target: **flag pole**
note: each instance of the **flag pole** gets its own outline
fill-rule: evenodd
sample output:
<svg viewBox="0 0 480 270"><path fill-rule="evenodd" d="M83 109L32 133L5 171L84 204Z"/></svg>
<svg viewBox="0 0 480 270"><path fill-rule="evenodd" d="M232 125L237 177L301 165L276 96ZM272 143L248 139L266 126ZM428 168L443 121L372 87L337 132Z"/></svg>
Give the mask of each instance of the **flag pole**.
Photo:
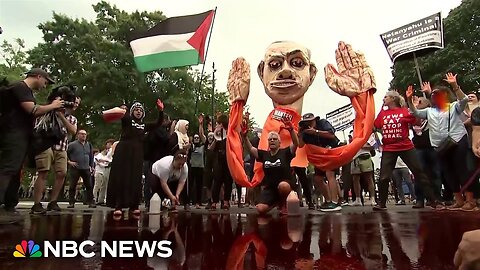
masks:
<svg viewBox="0 0 480 270"><path fill-rule="evenodd" d="M415 52L413 52L413 56L415 67L420 84L420 88L422 88L423 84L423 79L422 81L421 73L420 71L418 62ZM423 96L426 97L425 92L421 91L423 92Z"/></svg>
<svg viewBox="0 0 480 270"><path fill-rule="evenodd" d="M198 89L198 94L195 101L195 115L197 115L198 111L198 104L200 91L202 86L204 70L205 68L205 64L207 60L208 53L209 47L210 42L212 33L217 10L217 7L215 7L211 26L209 35L206 49L205 54L205 58L202 67Z"/></svg>

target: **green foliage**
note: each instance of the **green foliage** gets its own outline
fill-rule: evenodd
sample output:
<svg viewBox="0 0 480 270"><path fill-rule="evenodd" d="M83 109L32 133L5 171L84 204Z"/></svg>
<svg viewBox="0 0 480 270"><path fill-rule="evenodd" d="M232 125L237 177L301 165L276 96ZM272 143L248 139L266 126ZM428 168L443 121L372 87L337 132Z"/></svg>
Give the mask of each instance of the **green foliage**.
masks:
<svg viewBox="0 0 480 270"><path fill-rule="evenodd" d="M480 1L476 0L463 0L461 5L451 11L443 23L444 29L445 48L418 58L419 65L423 80L431 82L432 86L442 83L442 80L447 72L458 73L458 81L464 91L468 91L477 90L480 85L480 23ZM392 74L394 78L390 84L391 88L396 89L405 89L409 85L414 85L416 89L420 89L419 83L415 69L414 60L396 62L392 69Z"/></svg>
<svg viewBox="0 0 480 270"><path fill-rule="evenodd" d="M25 66L25 62L27 57L25 50L25 45L23 40L19 38L15 39L13 44L5 40L3 42L0 46L1 50L0 54L3 59L5 63L0 63L0 79L6 78L10 82L16 81L22 79L22 75L27 71Z"/></svg>
<svg viewBox="0 0 480 270"><path fill-rule="evenodd" d="M128 44L129 33L133 30L145 30L164 20L165 16L160 11L127 13L105 2L100 2L92 6L97 15L95 22L82 19L73 19L63 15L54 13L52 20L39 25L44 41L29 51L28 61L33 65L45 68L61 83L70 83L78 87L82 102L75 114L79 121L79 128L85 128L89 133L89 139L97 147L101 147L107 138L118 138L120 134L120 124L107 124L102 121L101 111L126 103L130 104L137 100L145 105L146 112L146 121L155 121L157 114L155 104L158 97L165 103L165 112L174 118L186 119L193 123L198 123L195 115L195 102L198 95L198 111L209 113L211 94L211 80L207 75L204 79L203 87L199 90L199 75L193 73L188 67L164 69L144 74L136 70L131 49ZM228 109L227 97L224 93L217 93L215 96L216 108ZM195 126L190 125L190 130L198 130ZM39 95L45 97L45 93Z"/></svg>

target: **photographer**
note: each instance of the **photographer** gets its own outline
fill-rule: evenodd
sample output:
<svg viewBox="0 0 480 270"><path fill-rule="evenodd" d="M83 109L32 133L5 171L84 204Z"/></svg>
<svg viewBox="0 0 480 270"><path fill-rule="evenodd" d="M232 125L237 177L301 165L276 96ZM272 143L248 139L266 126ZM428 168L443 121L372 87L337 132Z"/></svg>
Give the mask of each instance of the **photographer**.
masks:
<svg viewBox="0 0 480 270"><path fill-rule="evenodd" d="M316 117L311 112L304 115L299 123L300 129L300 147L302 147L306 144L311 144L327 148L334 148L338 146L339 142L338 138L335 135L335 130L331 124L327 120ZM320 206L320 210L325 212L341 210L342 207L331 201L335 198L338 198L339 191L334 171L323 171L318 168L315 168L314 182L319 185L321 191L325 199L325 203Z"/></svg>
<svg viewBox="0 0 480 270"><path fill-rule="evenodd" d="M34 68L26 73L26 78L22 81L14 83L4 89L0 90L0 177L0 204L5 204L5 210L14 212L18 201L18 190L20 183L20 173L32 136L34 118L56 109L61 108L64 102L58 99L47 105L37 105L33 92L40 90L46 87L48 83L54 83L47 72L38 68Z"/></svg>
<svg viewBox="0 0 480 270"><path fill-rule="evenodd" d="M60 141L35 156L35 163L38 175L37 181L35 182L34 189L34 204L31 209L31 213L36 214L42 214L48 211L61 211L61 208L58 206L57 201L58 196L63 186L67 170L67 157L68 135ZM56 114L63 124L63 132L75 135L77 131L77 118L73 114L80 102L80 98L75 96L73 87L63 86L51 90L52 92L47 99L54 100L57 98L62 98L65 102L65 108L56 110ZM46 181L49 171L53 168L55 171L55 182L46 211L41 204L42 194L44 193L46 186Z"/></svg>

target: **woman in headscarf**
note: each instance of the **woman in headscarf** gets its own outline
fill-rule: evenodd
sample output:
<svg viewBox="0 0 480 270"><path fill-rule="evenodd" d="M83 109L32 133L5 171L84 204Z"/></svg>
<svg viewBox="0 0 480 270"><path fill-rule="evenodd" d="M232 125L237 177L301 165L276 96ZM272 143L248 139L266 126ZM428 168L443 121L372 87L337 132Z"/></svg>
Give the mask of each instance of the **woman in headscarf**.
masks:
<svg viewBox="0 0 480 270"><path fill-rule="evenodd" d="M121 106L125 111L121 120L122 126L121 138L115 149L115 157L111 164L111 171L109 179L109 184L107 192L107 206L115 209L114 213L114 218L120 219L122 215L122 208L128 208L134 218L139 218L140 213L139 206L141 198L142 182L143 146L143 140L145 133L161 125L164 105L158 98L157 103L157 107L159 111L159 120L155 123L145 124L143 120L145 116L145 111L143 105L138 102L134 102L127 114L126 106Z"/></svg>
<svg viewBox="0 0 480 270"><path fill-rule="evenodd" d="M189 123L187 120L181 119L177 121L175 126L175 130L171 137L170 142L170 150L172 156L176 151L177 151L181 149L189 150L191 146L190 141L188 134Z"/></svg>

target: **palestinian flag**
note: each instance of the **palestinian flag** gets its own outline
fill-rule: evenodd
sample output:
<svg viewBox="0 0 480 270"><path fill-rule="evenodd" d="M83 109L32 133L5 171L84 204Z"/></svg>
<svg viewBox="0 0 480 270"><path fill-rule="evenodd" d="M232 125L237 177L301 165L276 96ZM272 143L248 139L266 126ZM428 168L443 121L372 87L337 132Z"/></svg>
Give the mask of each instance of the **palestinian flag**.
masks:
<svg viewBox="0 0 480 270"><path fill-rule="evenodd" d="M139 33L133 33L130 42L137 68L141 72L146 72L162 68L177 67L192 65L196 65L204 62L205 58L205 45L208 33L212 24L214 15L214 10L199 14L186 16L168 18L145 32Z"/></svg>

